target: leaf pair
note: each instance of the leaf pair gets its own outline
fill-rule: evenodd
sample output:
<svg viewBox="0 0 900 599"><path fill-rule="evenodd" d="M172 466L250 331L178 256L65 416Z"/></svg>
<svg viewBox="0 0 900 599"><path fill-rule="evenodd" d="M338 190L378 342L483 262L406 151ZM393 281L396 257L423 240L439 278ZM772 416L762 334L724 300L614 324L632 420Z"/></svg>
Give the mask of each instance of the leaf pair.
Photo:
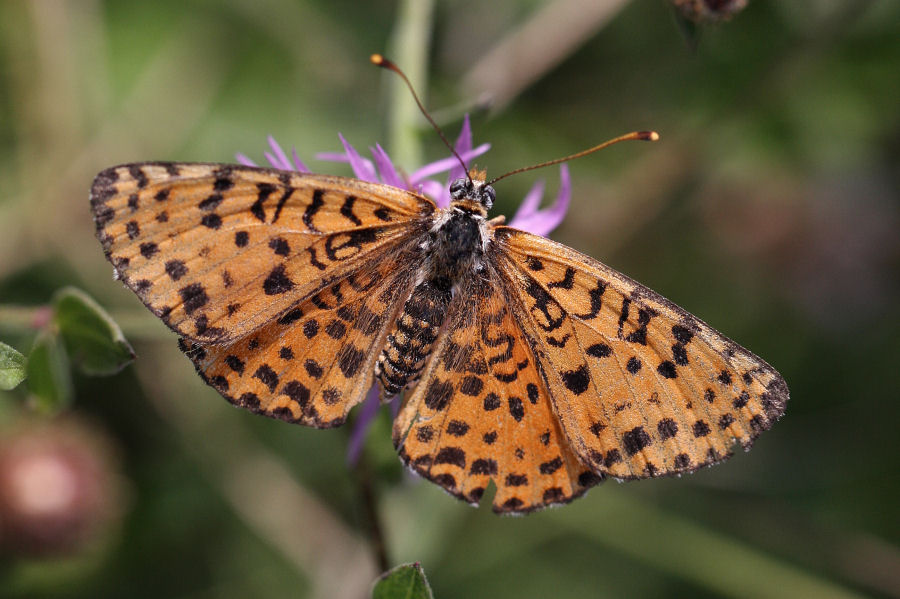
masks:
<svg viewBox="0 0 900 599"><path fill-rule="evenodd" d="M66 287L57 292L53 299L51 317L48 324L40 331L28 357L6 344L0 343L0 389L10 390L27 378L29 391L34 398L38 409L43 412L54 412L66 406L71 399L73 387L70 372L70 364L74 363L82 373L92 376L114 375L134 359L134 353L119 327L95 301L78 288Z"/></svg>

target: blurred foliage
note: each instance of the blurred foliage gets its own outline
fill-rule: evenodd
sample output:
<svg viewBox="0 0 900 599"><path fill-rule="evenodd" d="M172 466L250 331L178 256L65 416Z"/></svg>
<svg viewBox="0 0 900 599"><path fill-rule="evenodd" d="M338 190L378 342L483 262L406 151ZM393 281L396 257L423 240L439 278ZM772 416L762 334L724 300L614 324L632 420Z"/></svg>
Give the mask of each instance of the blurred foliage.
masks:
<svg viewBox="0 0 900 599"><path fill-rule="evenodd" d="M84 374L95 376L114 375L134 360L134 353L117 323L96 302L80 289L70 286L59 290L53 296L51 305L34 307L10 305L0 306L0 321L21 328L31 328L34 332L34 342L27 357L0 341L0 389L9 390L17 386L24 378L28 378L28 391L31 407L44 415L56 414L69 407L73 394L73 384L69 366L73 364Z"/></svg>
<svg viewBox="0 0 900 599"><path fill-rule="evenodd" d="M494 150L478 161L495 174L581 149L628 130L657 129L660 143L623 145L571 164L574 196L569 218L553 236L649 285L760 355L782 372L792 392L787 413L750 453L689 477L604 485L568 506L514 519L474 509L404 474L390 447L388 414L382 414L367 443L371 478L391 563L422 562L437 597L900 596L900 512L896 509L900 365L900 268L900 77L900 4L859 0L754 0L728 23L703 27L689 40L665 1L436 2L422 93L450 133L456 133L462 112L471 111L476 142L491 141ZM111 164L150 159L230 161L239 150L260 161L269 132L318 168L342 175L350 171L311 160L316 152L339 150L338 131L360 147L391 138L384 74L367 63L368 54L391 47L402 8L394 3L309 0L34 1L0 3L0 340L20 350L47 342L30 322L4 306L39 306L64 285L78 285L110 310L139 354L134 366L109 379L74 376L72 410L111 438L131 495L120 526L104 533L106 541L64 560L2 559L0 597L208 597L270 596L356 597L368 592L377 573L358 470L344 464L349 427L325 432L295 427L232 409L199 379L176 347L175 336L114 279L94 235L86 197L93 175ZM503 181L494 214L511 214L536 177L558 180L554 169ZM19 427L22 387L0 393L0 429ZM446 152L424 125L418 135L429 160Z"/></svg>

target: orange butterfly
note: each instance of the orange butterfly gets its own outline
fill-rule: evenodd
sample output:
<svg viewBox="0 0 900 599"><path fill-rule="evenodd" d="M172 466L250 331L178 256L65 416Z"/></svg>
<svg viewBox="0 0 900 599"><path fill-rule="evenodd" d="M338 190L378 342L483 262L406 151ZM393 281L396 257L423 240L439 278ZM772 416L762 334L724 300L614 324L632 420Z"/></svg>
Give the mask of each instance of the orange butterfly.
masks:
<svg viewBox="0 0 900 599"><path fill-rule="evenodd" d="M491 480L497 488L492 507L499 512L524 512L572 500L605 478L631 479L689 472L728 458L735 439L746 448L783 413L789 392L781 376L767 363L652 291L599 262L551 240L487 219L495 193L482 174L472 173L452 183L450 207L440 208L422 194L356 179L234 165L147 162L114 167L101 172L92 184L91 203L99 239L119 278L164 322L183 337L181 344L203 378L233 404L274 418L321 428L340 426L376 380L388 395L405 393L392 435L402 460L418 473L465 501L477 504Z"/></svg>

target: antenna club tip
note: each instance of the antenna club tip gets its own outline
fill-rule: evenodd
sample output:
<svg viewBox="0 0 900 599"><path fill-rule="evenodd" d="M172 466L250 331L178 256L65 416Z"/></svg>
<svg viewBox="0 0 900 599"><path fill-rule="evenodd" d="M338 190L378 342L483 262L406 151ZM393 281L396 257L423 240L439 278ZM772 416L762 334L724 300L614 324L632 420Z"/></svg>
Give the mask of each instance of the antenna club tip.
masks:
<svg viewBox="0 0 900 599"><path fill-rule="evenodd" d="M658 141L660 138L659 134L655 131L642 131L638 133L639 139L649 141Z"/></svg>
<svg viewBox="0 0 900 599"><path fill-rule="evenodd" d="M398 73L403 77L405 77L400 69L393 62L386 58L381 54L375 53L370 56L370 61L375 65L379 67L387 69Z"/></svg>

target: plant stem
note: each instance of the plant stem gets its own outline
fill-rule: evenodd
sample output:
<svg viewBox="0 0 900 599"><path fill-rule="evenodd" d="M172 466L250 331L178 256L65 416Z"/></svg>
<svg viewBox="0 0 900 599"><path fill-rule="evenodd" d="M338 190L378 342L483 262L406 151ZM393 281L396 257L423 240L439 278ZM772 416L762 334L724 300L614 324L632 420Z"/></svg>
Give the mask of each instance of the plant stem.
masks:
<svg viewBox="0 0 900 599"><path fill-rule="evenodd" d="M392 33L388 56L392 61L402 68L421 96L425 96L428 81L427 60L434 8L434 0L404 0L399 6L399 14ZM393 74L390 89L388 113L389 125L388 141L392 156L403 169L411 170L422 163L422 150L419 136L422 122L417 106L401 80Z"/></svg>
<svg viewBox="0 0 900 599"><path fill-rule="evenodd" d="M28 305L0 304L0 331L7 334L25 335L34 333L44 327L52 316L52 308L48 305ZM122 310L110 312L110 316L119 326L127 337L147 340L168 340L172 338L172 333L150 314L143 310Z"/></svg>
<svg viewBox="0 0 900 599"><path fill-rule="evenodd" d="M359 483L360 497L366 520L370 541L378 566L383 573L390 568L387 547L378 511L377 501L372 480L371 470L365 448L362 449L356 467L356 472Z"/></svg>

